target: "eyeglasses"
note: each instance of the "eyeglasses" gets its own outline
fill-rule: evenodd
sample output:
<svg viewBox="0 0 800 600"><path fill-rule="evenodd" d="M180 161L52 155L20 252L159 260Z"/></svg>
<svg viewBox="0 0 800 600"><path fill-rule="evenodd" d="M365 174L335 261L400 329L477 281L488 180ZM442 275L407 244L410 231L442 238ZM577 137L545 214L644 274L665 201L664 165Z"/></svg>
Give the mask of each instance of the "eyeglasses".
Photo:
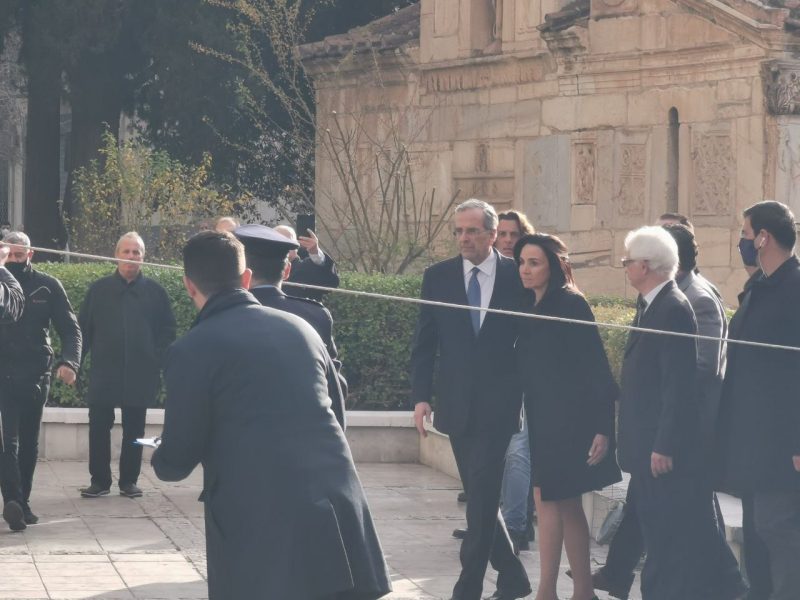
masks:
<svg viewBox="0 0 800 600"><path fill-rule="evenodd" d="M644 260L642 259L626 258L622 258L621 261L622 266L625 267L637 261L642 260L644 263Z"/></svg>
<svg viewBox="0 0 800 600"><path fill-rule="evenodd" d="M481 228L465 228L467 229L459 228L455 228L452 232L453 236L457 238L463 235L470 237L474 237L488 230Z"/></svg>

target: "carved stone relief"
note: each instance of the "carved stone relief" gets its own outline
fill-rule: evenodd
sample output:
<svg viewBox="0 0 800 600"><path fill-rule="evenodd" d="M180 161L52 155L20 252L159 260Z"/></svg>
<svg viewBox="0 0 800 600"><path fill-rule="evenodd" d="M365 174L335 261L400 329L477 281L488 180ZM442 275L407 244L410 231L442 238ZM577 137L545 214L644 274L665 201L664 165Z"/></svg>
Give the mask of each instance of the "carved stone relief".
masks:
<svg viewBox="0 0 800 600"><path fill-rule="evenodd" d="M770 112L775 115L783 115L800 114L800 63L791 63L775 61L765 65L762 77L764 81L765 94Z"/></svg>
<svg viewBox="0 0 800 600"><path fill-rule="evenodd" d="M596 151L595 144L591 142L581 142L573 144L573 190L572 203L577 205L588 204L595 204L595 183L596 161Z"/></svg>
<svg viewBox="0 0 800 600"><path fill-rule="evenodd" d="M646 191L646 165L647 161L646 144L620 144L619 181L614 200L619 215L628 216L639 216L644 214Z"/></svg>
<svg viewBox="0 0 800 600"><path fill-rule="evenodd" d="M692 215L729 215L731 209L733 185L735 178L735 166L731 136L726 132L694 132L691 153L693 172Z"/></svg>

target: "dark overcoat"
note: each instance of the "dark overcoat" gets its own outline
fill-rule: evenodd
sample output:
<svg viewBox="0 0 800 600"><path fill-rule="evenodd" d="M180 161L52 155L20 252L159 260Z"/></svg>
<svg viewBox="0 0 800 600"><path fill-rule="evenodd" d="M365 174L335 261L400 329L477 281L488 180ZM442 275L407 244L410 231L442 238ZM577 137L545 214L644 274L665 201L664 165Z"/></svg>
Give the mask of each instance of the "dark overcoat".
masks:
<svg viewBox="0 0 800 600"><path fill-rule="evenodd" d="M255 298L243 289L212 296L199 315L192 329L169 349L165 374L167 397L162 444L151 459L157 476L170 482L186 478L199 462L203 465L209 593L210 600L314 600L332 595L341 600L367 600L381 597L391 590L387 569L365 497L344 434L331 409L325 377L335 368L319 337L309 325L294 315L260 306Z"/></svg>
<svg viewBox="0 0 800 600"><path fill-rule="evenodd" d="M728 364L720 406L719 454L725 488L740 492L800 491L800 474L793 467L792 457L800 454L800 397L797 390L800 373L800 352L767 349L730 343L728 347ZM730 323L730 339L800 347L800 262L794 255L768 277L757 276L739 298L740 306Z"/></svg>
<svg viewBox="0 0 800 600"><path fill-rule="evenodd" d="M703 466L699 445L699 410L696 390L697 350L695 339L690 338L631 331L626 346L621 377L618 447L619 465L627 472L650 477L652 452L672 457L675 471L681 473L693 472ZM691 305L674 281L669 281L659 292L642 316L639 323L642 328L696 334L697 326Z"/></svg>
<svg viewBox="0 0 800 600"><path fill-rule="evenodd" d="M292 261L288 280L283 284L291 295L313 299L319 301L325 296L326 292L300 286L292 285L293 283L300 284L307 284L325 287L335 288L339 287L340 279L335 262L331 256L323 252L324 260L322 264L316 264L309 256L299 257Z"/></svg>
<svg viewBox="0 0 800 600"><path fill-rule="evenodd" d="M522 397L514 355L514 345L518 332L520 318L487 312L477 337L473 331L469 310L421 305L411 353L411 395L413 403L430 402L436 397L434 427L447 435L463 434L468 430L479 430L507 434L519 431ZM424 273L421 293L422 299L468 305L463 269L463 258L458 256L430 266ZM532 295L522 287L515 261L500 255L493 249L497 256L495 280L489 308L522 311L530 304Z"/></svg>
<svg viewBox="0 0 800 600"><path fill-rule="evenodd" d="M619 394L597 327L529 319L522 325L516 347L516 358L523 389L529 429L535 486L540 487L542 499L547 501L576 497L587 491L600 489L621 480L621 473L616 463L615 446L614 404ZM537 314L594 322L594 316L585 298L578 293L566 288L556 288L548 291L532 311ZM608 436L610 444L609 452L600 464L592 466L587 465L588 452L597 433Z"/></svg>
<svg viewBox="0 0 800 600"><path fill-rule="evenodd" d="M92 353L87 400L89 404L109 404L114 406L151 407L155 405L159 388L164 354L176 336L176 324L167 292L157 282L140 274L133 282L128 283L116 270L112 275L99 279L90 286L80 310L78 319L83 336L83 356Z"/></svg>

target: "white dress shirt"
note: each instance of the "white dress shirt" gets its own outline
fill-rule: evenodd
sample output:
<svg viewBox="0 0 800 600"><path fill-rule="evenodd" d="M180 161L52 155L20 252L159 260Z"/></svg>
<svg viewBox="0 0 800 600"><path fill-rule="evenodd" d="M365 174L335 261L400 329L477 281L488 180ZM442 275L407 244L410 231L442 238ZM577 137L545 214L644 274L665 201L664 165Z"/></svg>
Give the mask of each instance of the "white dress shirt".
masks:
<svg viewBox="0 0 800 600"><path fill-rule="evenodd" d="M477 266L479 270L477 276L481 291L481 308L488 308L491 300L496 276L497 264L497 256L493 249L489 255L483 262L478 265L474 265L471 261L464 259L463 264L465 291L468 291L469 283L472 277L472 269ZM487 313L482 311L480 314L480 325L482 326L485 317Z"/></svg>
<svg viewBox="0 0 800 600"><path fill-rule="evenodd" d="M664 287L668 284L670 280L668 280L658 285L645 295L643 299L645 303L645 307L642 314L647 310L656 297Z"/></svg>

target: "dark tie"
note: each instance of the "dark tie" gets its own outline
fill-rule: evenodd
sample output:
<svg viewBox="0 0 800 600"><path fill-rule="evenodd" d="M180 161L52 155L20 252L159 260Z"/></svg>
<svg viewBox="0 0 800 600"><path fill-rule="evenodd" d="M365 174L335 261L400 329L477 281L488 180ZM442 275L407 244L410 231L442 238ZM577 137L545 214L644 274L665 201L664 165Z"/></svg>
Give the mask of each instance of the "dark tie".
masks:
<svg viewBox="0 0 800 600"><path fill-rule="evenodd" d="M637 310L634 321L634 326L639 326L642 317L647 307L647 303L640 294L637 299L637 303L636 304Z"/></svg>
<svg viewBox="0 0 800 600"><path fill-rule="evenodd" d="M478 280L478 275L479 271L478 267L473 267L467 290L467 298L470 306L479 307L481 306L481 291L480 284ZM475 310L471 310L470 315L474 332L477 337L480 329L480 311Z"/></svg>

